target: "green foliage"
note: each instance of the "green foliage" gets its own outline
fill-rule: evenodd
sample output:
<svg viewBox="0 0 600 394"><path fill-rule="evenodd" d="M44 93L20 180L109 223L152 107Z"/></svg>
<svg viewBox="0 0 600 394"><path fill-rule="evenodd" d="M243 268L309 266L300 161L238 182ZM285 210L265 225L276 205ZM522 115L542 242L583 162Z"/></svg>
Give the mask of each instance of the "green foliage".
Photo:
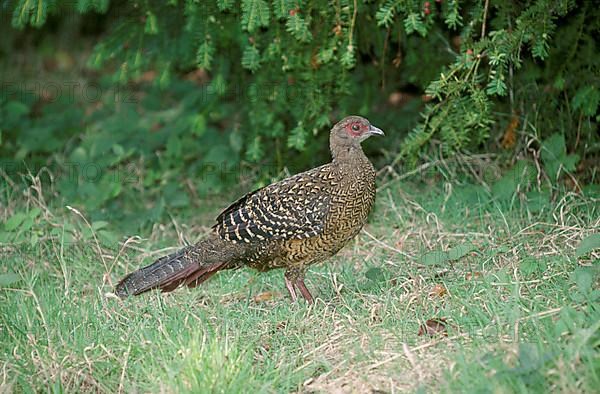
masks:
<svg viewBox="0 0 600 394"><path fill-rule="evenodd" d="M491 189L492 193L498 200L503 201L511 199L519 190L526 190L534 180L536 175L535 169L532 163L524 161L519 161L497 181L493 184Z"/></svg>
<svg viewBox="0 0 600 394"><path fill-rule="evenodd" d="M54 172L69 172L73 162L76 168L69 180L59 179L60 193L93 209L110 206L119 213L127 186L110 173L134 173L136 187L164 189L166 207L183 204L195 193L216 192L239 180L229 169L272 165L259 182L279 174L288 166L293 171L321 163L327 155L326 138L329 126L345 114L362 113L386 131L386 160L395 157L413 164L433 151L448 156L456 152L496 151L508 118L518 118L517 143L508 153L509 159L526 151L530 137L543 142L542 165L554 182L561 169L572 173L576 162L598 154L600 145L597 137L600 51L594 37L600 25L600 9L568 0L491 1L401 1L397 0L318 2L299 0L240 0L122 3L94 0L72 2L23 0L7 4L13 28L3 27L6 38L0 53L15 51L23 41L40 54L39 64L68 64L43 76L51 83L64 82L63 72L84 80L85 87L96 86L103 92L98 98L68 97L66 86L54 101L47 98L42 88L31 87L39 71L31 66L22 69L9 56L2 59L9 85L0 99L0 156L22 169L24 162L35 170L47 166ZM59 36L73 36L96 45L90 54L83 50L86 65L79 75L57 48ZM98 177L80 175L86 164L98 167ZM187 177L204 180L191 191L182 185ZM415 98L404 104L394 104L390 98L397 94ZM90 40L81 32L92 27L91 19L99 20ZM68 20L75 21L54 34L54 23ZM215 167L228 167L218 175L208 169ZM7 171L11 176L25 171Z"/></svg>
<svg viewBox="0 0 600 394"><path fill-rule="evenodd" d="M49 3L44 1L40 2L37 2L25 0L19 0L14 6L12 22L13 26L21 28L29 24L35 27L41 27L46 21L48 11Z"/></svg>
<svg viewBox="0 0 600 394"><path fill-rule="evenodd" d="M576 164L579 160L579 156L576 154L567 155L564 135L560 134L553 134L550 138L544 141L541 148L541 158L547 174L551 179L553 181L557 180L561 173L565 171L571 173L575 171Z"/></svg>
<svg viewBox="0 0 600 394"><path fill-rule="evenodd" d="M308 42L312 39L312 35L309 29L309 25L300 14L296 11L291 10L290 14L286 22L286 30L294 36L298 41L303 42Z"/></svg>
<svg viewBox="0 0 600 394"><path fill-rule="evenodd" d="M261 58L258 50L255 46L251 45L246 47L243 54L241 62L243 67L253 72L257 71L260 67Z"/></svg>
<svg viewBox="0 0 600 394"><path fill-rule="evenodd" d="M270 15L269 6L265 0L241 0L242 16L242 25L250 34L260 27L267 27L269 24Z"/></svg>
<svg viewBox="0 0 600 394"><path fill-rule="evenodd" d="M20 276L14 273L8 273L6 274L0 274L0 287L7 287L12 285L17 282L21 279Z"/></svg>
<svg viewBox="0 0 600 394"><path fill-rule="evenodd" d="M293 148L300 150L304 149L306 142L305 137L307 132L303 128L300 122L290 133L287 142L288 147Z"/></svg>
<svg viewBox="0 0 600 394"><path fill-rule="evenodd" d="M422 260L423 264L428 265L441 265L446 263L450 261L456 261L470 253L477 250L476 246L469 242L464 242L466 243L459 244L451 248L447 251L435 250L427 253L422 256Z"/></svg>
<svg viewBox="0 0 600 394"><path fill-rule="evenodd" d="M0 233L0 242L4 243L15 242L23 242L28 241L32 243L38 242L37 241L39 233L33 229L37 217L40 215L41 211L38 207L27 212L17 212L5 221L2 231Z"/></svg>
<svg viewBox="0 0 600 394"><path fill-rule="evenodd" d="M590 65L588 55L600 60L597 53L584 55L573 49L569 63L542 65L538 62L547 59L552 51L558 61L559 51L549 49L549 40L560 31L579 32L576 37L561 36L560 42L565 45L568 40L577 47L584 36L581 31L595 28L597 20L588 19L590 13L595 13L586 2L581 8L571 1L537 1L516 6L512 3L494 3L488 11L474 7L472 11L475 15L487 12L489 20L480 19L481 23L487 22L487 32L482 25L481 34L473 28L476 24L465 27L461 33L461 53L449 67L427 86L426 93L440 102L428 104L424 112L425 122L416 126L407 139L402 151L407 156L413 155L435 136L439 134L445 152L475 148L488 138L489 131L498 120L494 111L507 104L514 113L517 100L528 111L530 105L536 105L516 87L536 85L541 70L549 71L560 67L560 72ZM583 80L571 80L569 85L560 87L564 94L573 97L573 108L580 110L582 115L591 117L596 114L599 96L595 87L598 83L598 71L595 65L595 72L584 73ZM541 111L548 113L568 107L568 101L555 100L552 105ZM555 20L567 16L576 23L558 28ZM459 20L454 16L445 19L448 28L455 28ZM586 134L592 138L592 130L598 126L589 124ZM458 9L458 2L449 2L453 10ZM455 11L448 11L448 15L458 15ZM502 98L510 94L508 102ZM553 114L547 117L553 119L557 116ZM545 127L552 122L543 122ZM382 14L382 24L385 19Z"/></svg>
<svg viewBox="0 0 600 394"><path fill-rule="evenodd" d="M199 46L197 53L197 64L200 69L205 69L210 71L215 49L211 42L207 40Z"/></svg>
<svg viewBox="0 0 600 394"><path fill-rule="evenodd" d="M600 92L597 85L582 86L576 93L572 101L572 105L574 110L581 110L582 114L590 117L596 115L598 111L598 106L600 102Z"/></svg>
<svg viewBox="0 0 600 394"><path fill-rule="evenodd" d="M576 250L576 256L581 257L591 252L592 251L600 248L600 233L596 233L588 236L581 241Z"/></svg>

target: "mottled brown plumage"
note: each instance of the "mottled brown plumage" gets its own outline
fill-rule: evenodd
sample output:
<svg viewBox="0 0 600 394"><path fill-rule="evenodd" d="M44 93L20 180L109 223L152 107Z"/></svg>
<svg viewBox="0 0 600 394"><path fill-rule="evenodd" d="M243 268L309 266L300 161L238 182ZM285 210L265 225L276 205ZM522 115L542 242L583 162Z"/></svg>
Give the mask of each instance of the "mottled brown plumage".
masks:
<svg viewBox="0 0 600 394"><path fill-rule="evenodd" d="M312 302L312 297L303 280L306 267L323 261L334 255L358 233L366 221L375 199L375 170L363 152L360 143L371 135L383 135L382 131L371 125L365 118L350 115L335 125L330 134L330 146L332 162L293 176L250 193L235 202L219 215L209 237L195 245L187 247L125 277L115 288L118 296L136 295L155 288L170 291L183 284L193 288L220 270L248 266L262 271L277 268L285 268L285 282L293 301L297 298L296 289L308 302Z"/></svg>

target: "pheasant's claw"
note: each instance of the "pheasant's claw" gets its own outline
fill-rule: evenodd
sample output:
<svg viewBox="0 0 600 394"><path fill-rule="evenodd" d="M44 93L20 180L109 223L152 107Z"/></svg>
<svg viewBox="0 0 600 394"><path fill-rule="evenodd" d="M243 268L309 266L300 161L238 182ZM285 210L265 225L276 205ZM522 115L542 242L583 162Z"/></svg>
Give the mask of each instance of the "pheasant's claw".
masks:
<svg viewBox="0 0 600 394"><path fill-rule="evenodd" d="M296 286L300 291L302 295L309 304L313 304L314 300L311 294L307 288L302 277L296 280Z"/></svg>
<svg viewBox="0 0 600 394"><path fill-rule="evenodd" d="M310 304L314 303L314 300L310 292L306 286L304 282L304 273L301 269L293 268L287 270L284 275L285 281L286 286L289 292L293 302L297 302L297 294L296 289L298 289L305 300Z"/></svg>
<svg viewBox="0 0 600 394"><path fill-rule="evenodd" d="M296 302L297 300L297 295L295 290L294 285L290 279L289 280L287 276L285 276L285 283L287 288L289 292L293 302Z"/></svg>

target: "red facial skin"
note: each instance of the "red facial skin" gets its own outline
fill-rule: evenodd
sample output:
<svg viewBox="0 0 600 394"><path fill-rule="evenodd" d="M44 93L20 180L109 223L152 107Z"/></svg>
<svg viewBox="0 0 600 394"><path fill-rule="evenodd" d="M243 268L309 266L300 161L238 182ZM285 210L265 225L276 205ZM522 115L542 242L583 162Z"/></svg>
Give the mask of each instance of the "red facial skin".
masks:
<svg viewBox="0 0 600 394"><path fill-rule="evenodd" d="M348 134L354 137L358 137L368 131L368 126L363 124L359 122L353 122L345 126L345 128ZM358 130L354 130L355 127L358 126Z"/></svg>

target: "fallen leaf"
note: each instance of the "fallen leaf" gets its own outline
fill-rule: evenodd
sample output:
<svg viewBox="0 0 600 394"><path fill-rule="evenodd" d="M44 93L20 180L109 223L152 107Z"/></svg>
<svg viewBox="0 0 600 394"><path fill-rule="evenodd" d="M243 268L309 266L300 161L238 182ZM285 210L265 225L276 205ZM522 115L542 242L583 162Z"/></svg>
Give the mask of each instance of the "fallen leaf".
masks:
<svg viewBox="0 0 600 394"><path fill-rule="evenodd" d="M439 284L439 283L435 285L429 293L430 296L433 296L442 297L448 293L447 289L443 284Z"/></svg>
<svg viewBox="0 0 600 394"><path fill-rule="evenodd" d="M479 278L483 275L479 272L475 271L476 272L470 272L466 273L465 278L465 279L469 281L470 280L474 280Z"/></svg>
<svg viewBox="0 0 600 394"><path fill-rule="evenodd" d="M260 303L261 302L266 302L279 297L281 296L281 294L277 292L271 292L267 291L256 295L253 298L254 302Z"/></svg>
<svg viewBox="0 0 600 394"><path fill-rule="evenodd" d="M513 114L511 120L506 128L502 138L501 145L504 149L509 149L513 147L516 143L517 137L516 130L519 126L520 122L519 118L517 114Z"/></svg>
<svg viewBox="0 0 600 394"><path fill-rule="evenodd" d="M437 335L448 336L446 326L446 318L434 318L426 321L425 324L421 325L418 332L418 336L428 335L433 336Z"/></svg>
<svg viewBox="0 0 600 394"><path fill-rule="evenodd" d="M337 24L332 30L336 36L341 36L343 32L342 28L340 24Z"/></svg>

